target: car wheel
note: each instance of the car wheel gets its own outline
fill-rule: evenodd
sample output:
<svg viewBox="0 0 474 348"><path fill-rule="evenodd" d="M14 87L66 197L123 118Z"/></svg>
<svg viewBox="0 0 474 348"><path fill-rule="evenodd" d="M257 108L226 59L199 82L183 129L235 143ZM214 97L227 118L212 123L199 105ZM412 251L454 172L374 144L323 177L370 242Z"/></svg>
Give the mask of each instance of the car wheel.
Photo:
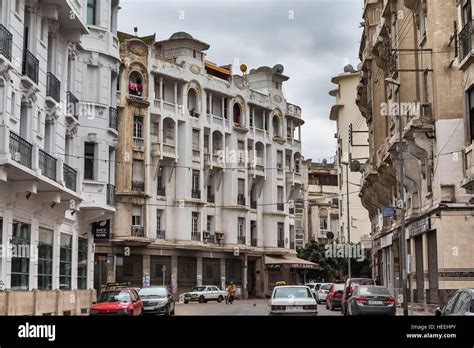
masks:
<svg viewBox="0 0 474 348"><path fill-rule="evenodd" d="M173 304L173 309L170 313L170 315L175 315L175 304Z"/></svg>
<svg viewBox="0 0 474 348"><path fill-rule="evenodd" d="M186 300L185 299L184 304L188 304L190 302Z"/></svg>
<svg viewBox="0 0 474 348"><path fill-rule="evenodd" d="M331 301L329 301L329 308L327 308L331 311L333 311L333 306Z"/></svg>
<svg viewBox="0 0 474 348"><path fill-rule="evenodd" d="M201 295L199 298L199 303L205 303L205 299L204 296Z"/></svg>
<svg viewBox="0 0 474 348"><path fill-rule="evenodd" d="M218 303L221 303L223 301L223 297L221 296L219 296L217 300Z"/></svg>

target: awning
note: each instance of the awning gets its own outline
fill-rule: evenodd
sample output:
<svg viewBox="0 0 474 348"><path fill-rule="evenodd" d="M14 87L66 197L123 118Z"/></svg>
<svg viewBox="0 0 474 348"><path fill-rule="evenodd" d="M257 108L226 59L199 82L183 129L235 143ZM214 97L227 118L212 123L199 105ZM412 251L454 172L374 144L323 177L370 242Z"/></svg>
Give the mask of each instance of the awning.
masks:
<svg viewBox="0 0 474 348"><path fill-rule="evenodd" d="M290 268L297 269L318 269L320 268L319 264L315 263L302 259L301 259L294 255L286 255L282 256L265 256L265 263L267 268L270 269Z"/></svg>

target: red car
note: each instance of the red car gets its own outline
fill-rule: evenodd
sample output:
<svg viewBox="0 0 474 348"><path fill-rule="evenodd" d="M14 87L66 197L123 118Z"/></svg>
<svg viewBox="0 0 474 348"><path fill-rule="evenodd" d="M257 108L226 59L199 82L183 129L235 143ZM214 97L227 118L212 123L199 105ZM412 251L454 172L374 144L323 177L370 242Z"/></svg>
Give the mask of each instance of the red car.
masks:
<svg viewBox="0 0 474 348"><path fill-rule="evenodd" d="M142 315L143 304L140 297L135 289L131 288L118 289L106 290L102 292L96 302L89 308L89 315L93 316L96 315L120 315L137 316Z"/></svg>
<svg viewBox="0 0 474 348"><path fill-rule="evenodd" d="M339 307L341 306L343 293L345 284L344 283L340 284L333 283L326 298L326 308L332 311L334 308Z"/></svg>

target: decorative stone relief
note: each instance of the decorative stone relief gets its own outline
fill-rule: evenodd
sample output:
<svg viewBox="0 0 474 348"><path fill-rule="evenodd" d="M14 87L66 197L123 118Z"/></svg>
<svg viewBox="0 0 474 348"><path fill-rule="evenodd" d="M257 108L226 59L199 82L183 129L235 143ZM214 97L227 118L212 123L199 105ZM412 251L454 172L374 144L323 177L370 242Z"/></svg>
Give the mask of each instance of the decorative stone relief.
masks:
<svg viewBox="0 0 474 348"><path fill-rule="evenodd" d="M199 75L201 71L201 69L195 64L191 64L189 70L190 68L190 71L194 74Z"/></svg>

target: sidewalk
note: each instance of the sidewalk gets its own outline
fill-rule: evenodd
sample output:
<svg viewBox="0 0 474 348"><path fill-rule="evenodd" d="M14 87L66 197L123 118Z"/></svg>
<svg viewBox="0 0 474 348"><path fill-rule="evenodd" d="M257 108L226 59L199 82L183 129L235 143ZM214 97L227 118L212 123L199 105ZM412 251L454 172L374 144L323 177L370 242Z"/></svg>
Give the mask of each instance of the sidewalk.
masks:
<svg viewBox="0 0 474 348"><path fill-rule="evenodd" d="M411 316L434 316L435 314L430 312L422 311L419 310L415 308L414 307L413 312L409 306L408 311L408 315ZM397 307L397 316L403 316L403 308L401 307Z"/></svg>

